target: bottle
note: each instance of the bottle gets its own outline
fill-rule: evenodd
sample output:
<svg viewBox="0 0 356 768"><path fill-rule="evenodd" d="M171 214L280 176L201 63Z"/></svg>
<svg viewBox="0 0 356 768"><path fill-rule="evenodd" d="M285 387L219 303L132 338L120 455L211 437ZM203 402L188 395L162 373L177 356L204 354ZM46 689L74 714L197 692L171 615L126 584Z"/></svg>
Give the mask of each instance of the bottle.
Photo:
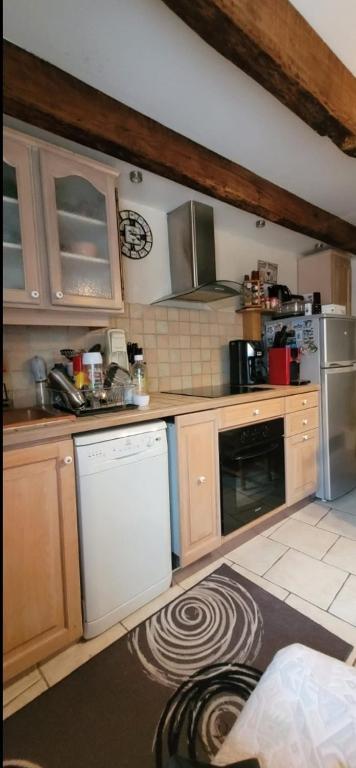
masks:
<svg viewBox="0 0 356 768"><path fill-rule="evenodd" d="M252 304L252 284L250 280L249 275L245 275L244 277L243 290L243 299L244 307L250 307Z"/></svg>
<svg viewBox="0 0 356 768"><path fill-rule="evenodd" d="M136 394L147 394L147 386L146 367L143 361L142 349L138 348L136 353L134 356L134 363L132 367L132 379L135 386L135 390L134 390Z"/></svg>
<svg viewBox="0 0 356 768"><path fill-rule="evenodd" d="M87 377L88 385L87 383L88 388L94 390L101 389L103 386L103 360L100 352L85 352L82 357L84 371Z"/></svg>

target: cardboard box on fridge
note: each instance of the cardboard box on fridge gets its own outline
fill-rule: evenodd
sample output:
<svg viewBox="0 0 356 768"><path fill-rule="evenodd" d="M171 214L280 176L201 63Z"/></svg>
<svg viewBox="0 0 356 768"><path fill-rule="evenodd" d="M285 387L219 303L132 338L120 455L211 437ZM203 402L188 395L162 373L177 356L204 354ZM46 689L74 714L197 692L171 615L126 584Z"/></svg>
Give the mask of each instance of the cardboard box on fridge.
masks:
<svg viewBox="0 0 356 768"><path fill-rule="evenodd" d="M328 305L322 305L322 314L346 315L346 307L342 305L330 304Z"/></svg>

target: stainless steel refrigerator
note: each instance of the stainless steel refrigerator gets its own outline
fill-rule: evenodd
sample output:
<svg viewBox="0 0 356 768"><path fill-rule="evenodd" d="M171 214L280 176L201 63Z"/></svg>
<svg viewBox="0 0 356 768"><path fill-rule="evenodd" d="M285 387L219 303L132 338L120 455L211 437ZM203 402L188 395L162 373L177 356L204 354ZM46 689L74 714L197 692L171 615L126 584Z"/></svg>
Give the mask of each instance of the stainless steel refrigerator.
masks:
<svg viewBox="0 0 356 768"><path fill-rule="evenodd" d="M282 319L265 322L265 340L267 348L272 345L275 332L285 325L295 333L295 345L302 348L300 375L301 380L309 380L313 383L319 383L321 388L320 397L320 437L319 488L317 494L320 499L331 500L337 498L350 491L356 487L356 317L315 315Z"/></svg>

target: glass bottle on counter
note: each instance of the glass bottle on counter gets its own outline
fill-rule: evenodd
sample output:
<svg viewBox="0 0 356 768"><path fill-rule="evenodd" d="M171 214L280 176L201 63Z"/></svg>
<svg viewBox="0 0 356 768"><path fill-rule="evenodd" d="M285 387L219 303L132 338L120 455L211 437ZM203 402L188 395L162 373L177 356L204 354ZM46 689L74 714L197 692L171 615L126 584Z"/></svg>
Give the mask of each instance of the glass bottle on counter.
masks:
<svg viewBox="0 0 356 768"><path fill-rule="evenodd" d="M138 349L136 354L134 356L134 363L132 367L132 377L133 383L135 387L135 393L140 394L147 394L147 385L146 366L143 359L142 349Z"/></svg>

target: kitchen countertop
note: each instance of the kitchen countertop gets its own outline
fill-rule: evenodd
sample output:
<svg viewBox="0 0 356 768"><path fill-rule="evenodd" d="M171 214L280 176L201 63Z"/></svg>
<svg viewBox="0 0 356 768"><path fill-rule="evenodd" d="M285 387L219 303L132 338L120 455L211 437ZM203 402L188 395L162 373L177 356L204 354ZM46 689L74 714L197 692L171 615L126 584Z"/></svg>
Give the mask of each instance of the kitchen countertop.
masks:
<svg viewBox="0 0 356 768"><path fill-rule="evenodd" d="M319 390L319 386L315 383L298 387L292 386L279 386L265 385L267 390L236 395L229 395L213 399L207 398L164 393L151 393L149 407L119 411L112 414L103 414L76 418L69 414L70 418L63 420L63 413L49 421L39 420L21 425L7 425L3 432L3 448L9 448L27 444L63 438L83 432L129 425L135 423L219 408L245 403L295 395Z"/></svg>

